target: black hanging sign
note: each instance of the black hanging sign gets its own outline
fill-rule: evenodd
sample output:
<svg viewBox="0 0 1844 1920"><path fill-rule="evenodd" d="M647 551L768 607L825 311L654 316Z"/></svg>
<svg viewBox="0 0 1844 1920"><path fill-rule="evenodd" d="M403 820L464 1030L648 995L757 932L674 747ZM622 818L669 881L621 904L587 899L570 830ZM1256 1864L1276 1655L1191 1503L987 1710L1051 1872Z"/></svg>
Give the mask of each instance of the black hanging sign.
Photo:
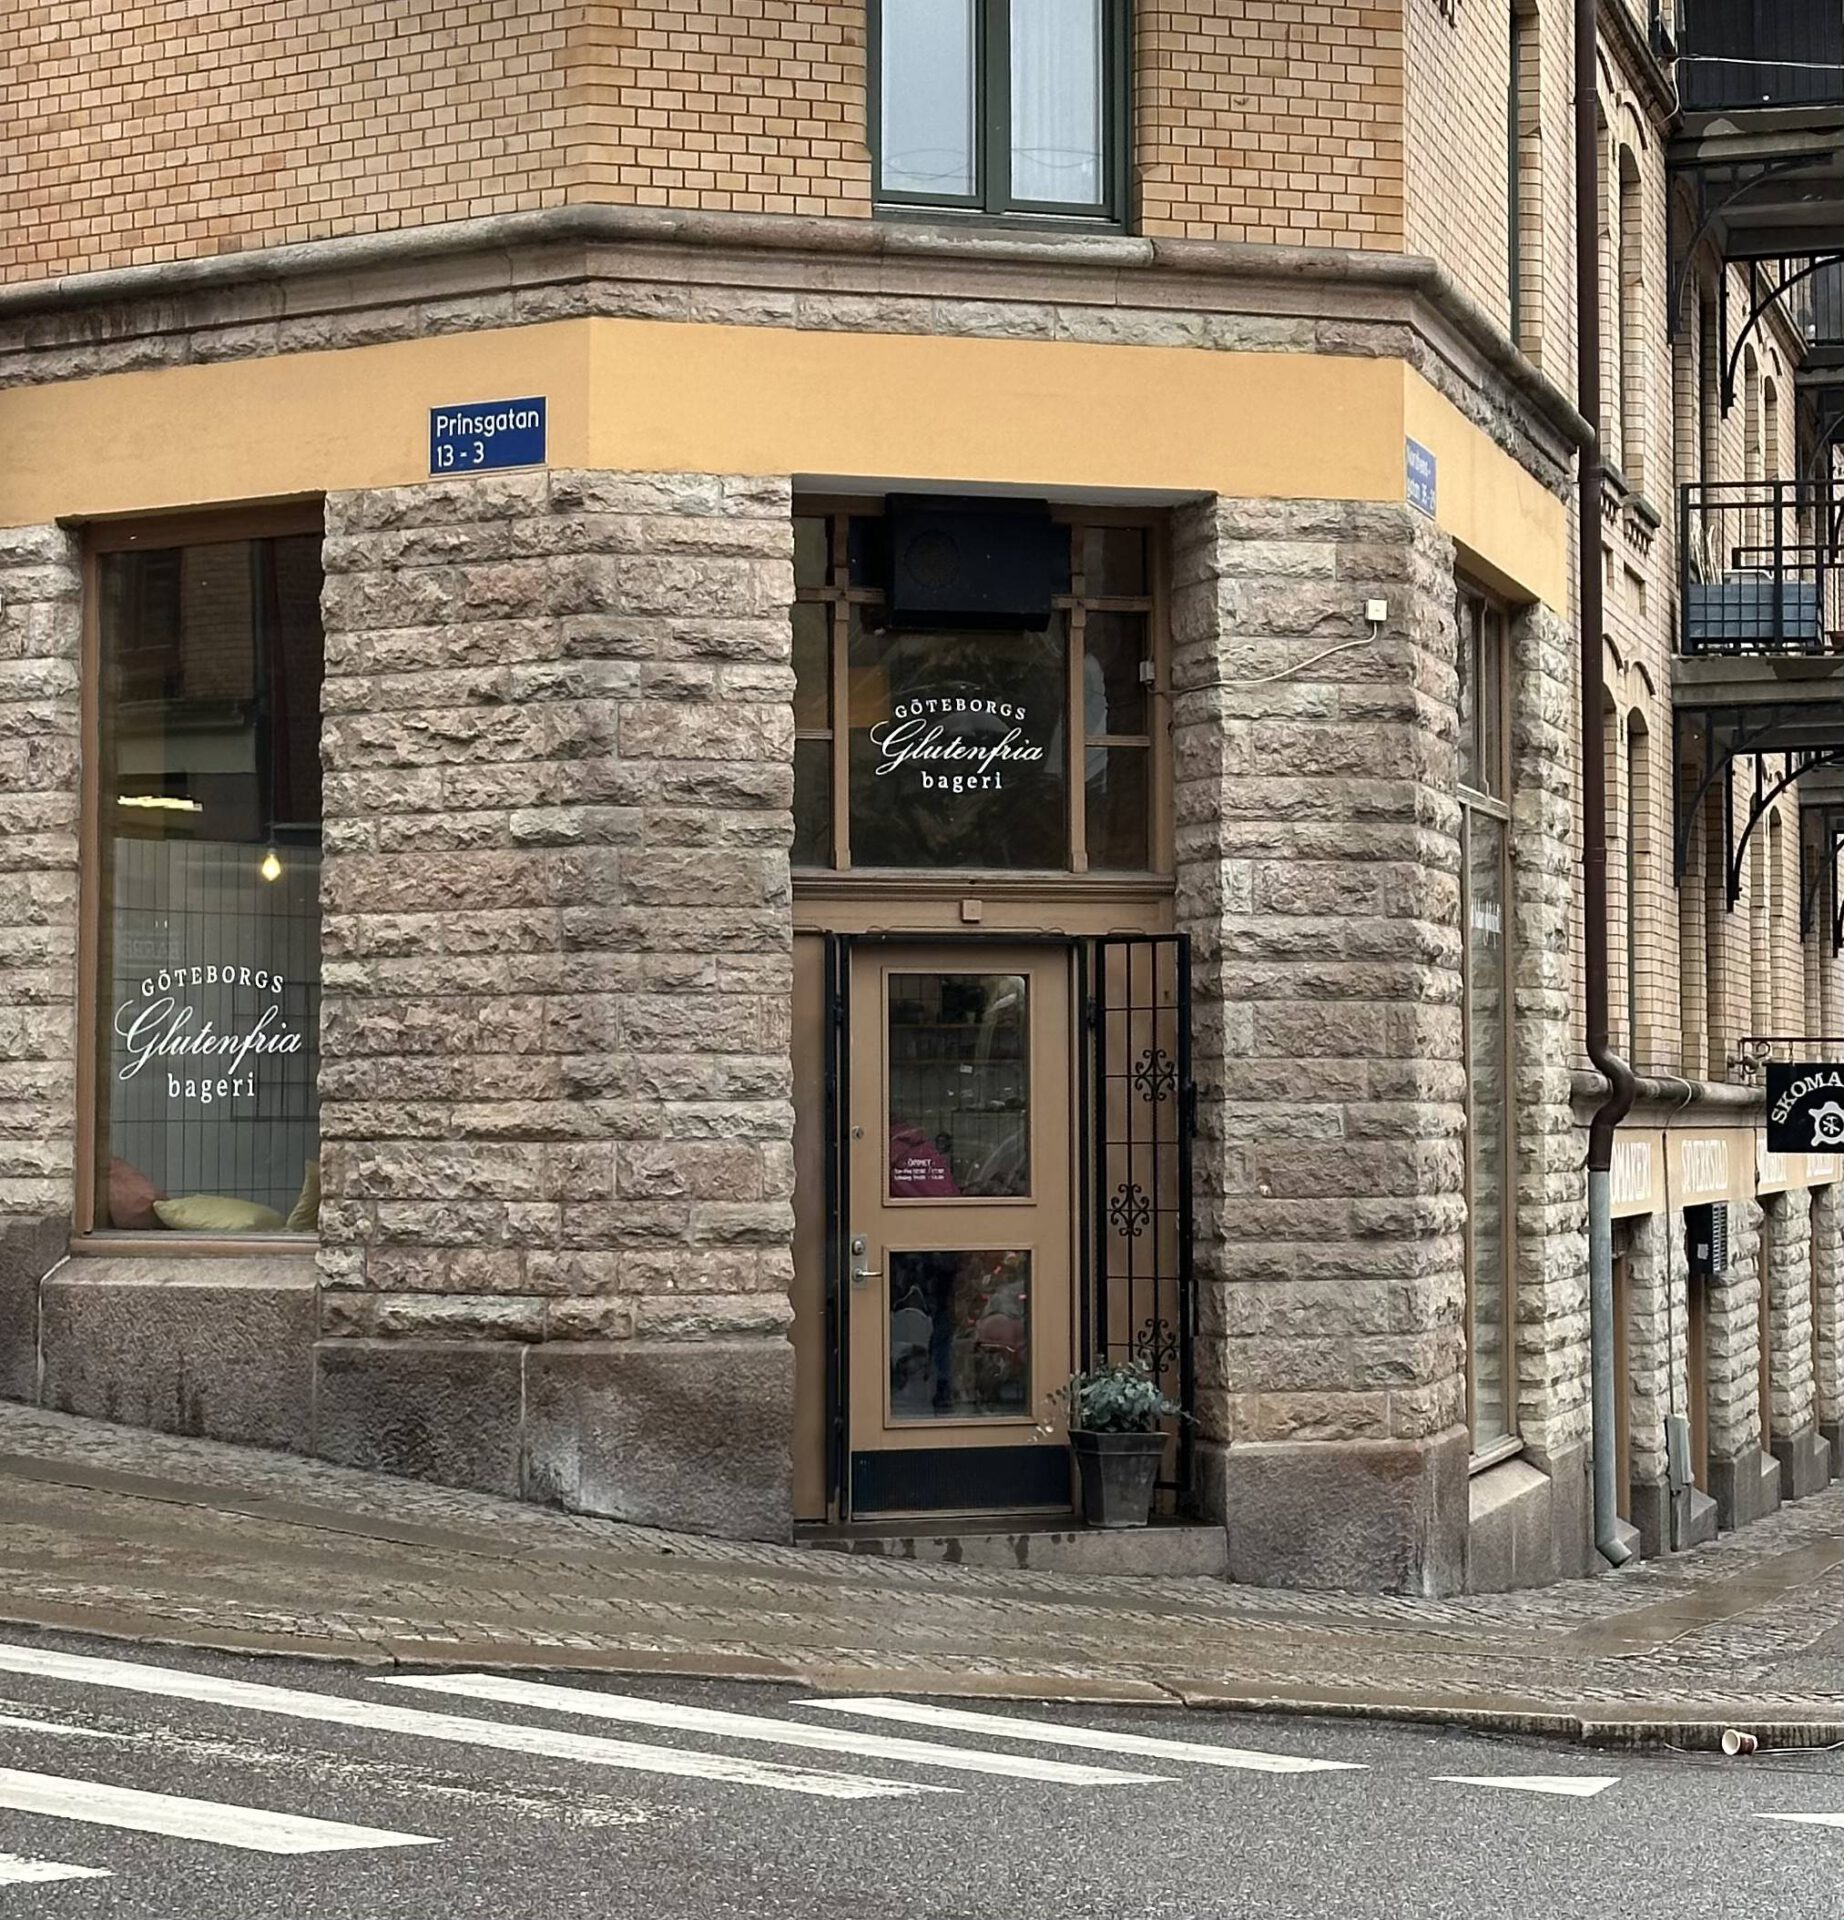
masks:
<svg viewBox="0 0 1844 1920"><path fill-rule="evenodd" d="M1768 1063L1766 1067L1766 1147L1772 1153L1836 1152L1844 1148L1844 1063Z"/></svg>

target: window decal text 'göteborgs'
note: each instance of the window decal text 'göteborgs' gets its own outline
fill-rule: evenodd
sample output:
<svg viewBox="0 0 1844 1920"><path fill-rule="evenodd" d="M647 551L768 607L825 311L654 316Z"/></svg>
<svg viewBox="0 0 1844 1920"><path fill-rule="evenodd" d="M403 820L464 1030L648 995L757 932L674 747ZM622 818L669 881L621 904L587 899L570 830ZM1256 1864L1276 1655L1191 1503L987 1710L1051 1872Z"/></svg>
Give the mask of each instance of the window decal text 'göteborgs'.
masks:
<svg viewBox="0 0 1844 1920"><path fill-rule="evenodd" d="M871 727L869 737L881 757L873 772L879 779L911 766L917 773L921 790L949 794L1002 790L1007 765L1040 763L1045 750L1025 737L1026 709L1020 704L978 697L950 696L913 698L895 705L890 718ZM1008 723L999 733L993 722ZM953 771L935 770L944 763Z"/></svg>
<svg viewBox="0 0 1844 1920"><path fill-rule="evenodd" d="M191 1073L166 1071L168 1099L189 1099L203 1105L255 1097L256 1073L251 1057L298 1054L303 1048L303 1035L284 1026L280 999L285 983L280 973L265 969L216 965L164 969L140 983L140 997L121 1006L113 1025L127 1057L117 1076L122 1082L136 1079L151 1060L181 1062ZM224 1028L175 996L186 986L249 989L273 996L252 1019ZM197 1069L209 1063L202 1077Z"/></svg>

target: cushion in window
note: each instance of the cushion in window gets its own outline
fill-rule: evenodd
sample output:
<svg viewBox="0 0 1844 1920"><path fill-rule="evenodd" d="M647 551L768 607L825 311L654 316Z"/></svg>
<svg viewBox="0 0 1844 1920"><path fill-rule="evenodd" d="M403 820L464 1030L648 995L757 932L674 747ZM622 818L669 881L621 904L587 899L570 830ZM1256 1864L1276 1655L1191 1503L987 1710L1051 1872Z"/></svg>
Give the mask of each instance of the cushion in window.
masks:
<svg viewBox="0 0 1844 1920"><path fill-rule="evenodd" d="M108 1225L119 1230L154 1230L161 1226L154 1204L166 1196L145 1174L128 1162L117 1158L111 1160L108 1179Z"/></svg>
<svg viewBox="0 0 1844 1920"><path fill-rule="evenodd" d="M195 1232L270 1233L283 1231L285 1217L272 1208L228 1196L212 1195L192 1195L154 1202L154 1211L162 1223L169 1228Z"/></svg>
<svg viewBox="0 0 1844 1920"><path fill-rule="evenodd" d="M304 1182L300 1194L286 1219L286 1230L292 1232L317 1232L320 1200L320 1164L317 1158L306 1161Z"/></svg>

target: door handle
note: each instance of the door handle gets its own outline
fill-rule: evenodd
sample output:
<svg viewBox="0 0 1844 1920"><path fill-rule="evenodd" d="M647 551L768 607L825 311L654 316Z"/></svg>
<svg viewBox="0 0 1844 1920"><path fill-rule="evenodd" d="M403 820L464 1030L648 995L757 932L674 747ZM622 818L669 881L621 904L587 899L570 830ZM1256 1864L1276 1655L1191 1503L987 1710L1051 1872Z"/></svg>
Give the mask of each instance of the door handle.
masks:
<svg viewBox="0 0 1844 1920"><path fill-rule="evenodd" d="M852 1271L851 1279L854 1286L860 1286L870 1279L883 1277L882 1270L874 1270L859 1266L855 1266Z"/></svg>

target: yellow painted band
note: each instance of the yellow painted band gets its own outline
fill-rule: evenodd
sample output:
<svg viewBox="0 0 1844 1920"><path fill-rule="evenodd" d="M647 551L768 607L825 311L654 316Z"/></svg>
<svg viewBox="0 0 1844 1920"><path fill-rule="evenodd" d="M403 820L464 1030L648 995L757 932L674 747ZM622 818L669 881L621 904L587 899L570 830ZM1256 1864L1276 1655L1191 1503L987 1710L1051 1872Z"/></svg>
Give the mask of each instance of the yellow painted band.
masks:
<svg viewBox="0 0 1844 1920"><path fill-rule="evenodd" d="M427 418L430 407L541 394L548 398L550 464L647 471L710 471L1177 495L1402 501L1406 431L1440 461L1437 519L1515 591L1566 604L1566 510L1404 363L1385 359L587 319L344 349L128 373L0 392L0 526L159 511L418 482L428 478Z"/></svg>

